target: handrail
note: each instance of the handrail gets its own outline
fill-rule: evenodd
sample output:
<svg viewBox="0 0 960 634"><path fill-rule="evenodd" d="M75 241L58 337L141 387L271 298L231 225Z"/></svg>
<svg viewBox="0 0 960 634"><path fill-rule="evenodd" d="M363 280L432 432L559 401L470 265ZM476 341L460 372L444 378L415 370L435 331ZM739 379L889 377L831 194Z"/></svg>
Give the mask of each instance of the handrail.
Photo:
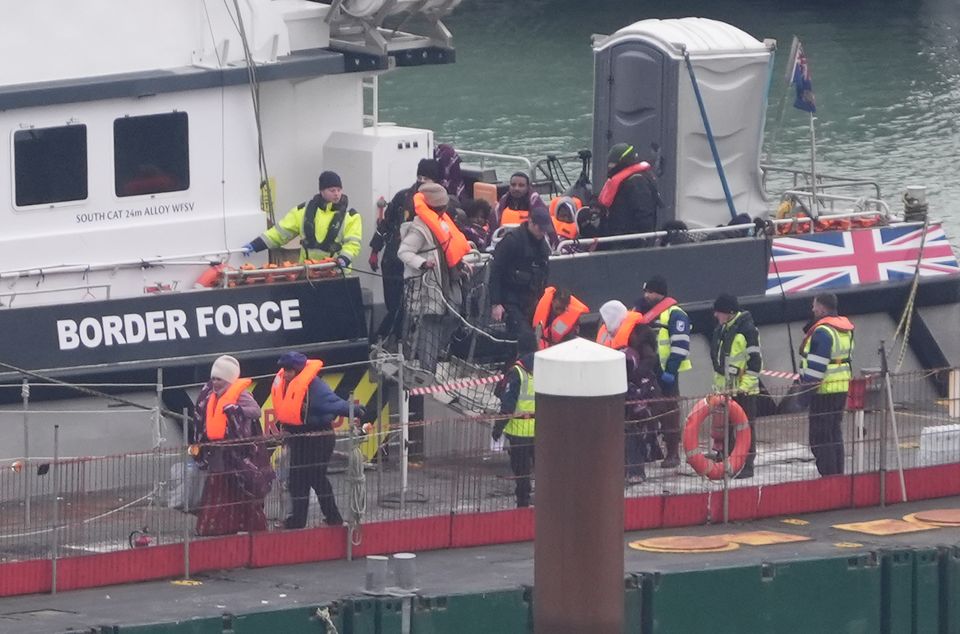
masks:
<svg viewBox="0 0 960 634"><path fill-rule="evenodd" d="M605 244L643 239L653 239L679 233L675 230L671 231L660 231L593 238L583 238L561 241L554 250L551 258L559 258L588 255L588 252L572 253L563 253L563 249L583 243L592 244ZM745 232L743 236L731 236L735 237L751 237L750 233L756 229L755 224L741 224L715 227L694 228L678 231L690 235L704 235ZM901 220L901 218L879 210L848 212L836 214L821 214L822 218L841 219L882 215L895 220ZM769 220L774 226L778 226L798 222L797 218L785 218Z"/></svg>
<svg viewBox="0 0 960 634"><path fill-rule="evenodd" d="M561 241L554 250L553 258L559 258L588 255L588 253L561 253L565 247L575 246L580 243L599 244L605 244L643 239L654 239L678 233L678 231L670 231L663 230L659 231L631 234L627 234L594 238L583 238ZM698 234L707 235L721 233L745 232L744 237L749 237L749 232L755 231L755 224L747 224L702 228L695 228L682 231L687 234Z"/></svg>
<svg viewBox="0 0 960 634"><path fill-rule="evenodd" d="M521 162L526 165L528 175L531 175L533 166L531 162L528 158L521 156L496 153L492 152L471 150L461 150L457 150L461 157L476 157L480 158L480 168L483 169L486 158Z"/></svg>
<svg viewBox="0 0 960 634"><path fill-rule="evenodd" d="M834 194L826 194L819 191L814 195L812 192L805 190L788 190L782 193L781 198L788 196L802 197L808 199L812 202L814 197L829 201L840 201L851 202L857 204L875 204L878 208L874 213L882 213L889 218L891 214L889 206L884 200L859 197L845 196ZM820 214L835 217L838 214Z"/></svg>
<svg viewBox="0 0 960 634"><path fill-rule="evenodd" d="M883 215L883 212L879 210L848 212L837 214L821 214L820 218L836 220L862 217ZM776 226L798 222L808 222L810 218L804 218L800 219L793 217L791 218L776 219L769 221ZM886 218L892 218L897 220L901 217L887 215Z"/></svg>
<svg viewBox="0 0 960 634"><path fill-rule="evenodd" d="M43 289L24 290L5 292L0 292L0 298L5 297L10 297L8 303L4 306L0 303L1 308L12 308L17 297L23 295L38 295L74 291L86 291L88 295L92 296L91 289L104 289L106 292L106 299L110 299L111 284L94 284L92 285L84 285Z"/></svg>
<svg viewBox="0 0 960 634"><path fill-rule="evenodd" d="M819 181L823 180L838 181L846 185L869 185L875 188L877 200L882 198L880 186L877 181L858 177L817 173L816 176ZM810 172L804 169L792 168L770 165L761 165L761 171L763 172L762 185L766 191L767 172L780 172L792 174L796 176L802 175L808 178L812 175ZM836 186L843 186L840 183Z"/></svg>
<svg viewBox="0 0 960 634"><path fill-rule="evenodd" d="M169 266L187 265L191 266L204 265L213 265L225 262L231 253L242 253L241 249L230 249L222 251L174 256L159 256L122 262L87 264L64 264L47 267L33 267L26 269L4 271L0 272L0 280L15 279L22 277L44 276L50 274L104 271L126 268L147 268L158 265ZM200 260L185 260L181 258L211 258Z"/></svg>

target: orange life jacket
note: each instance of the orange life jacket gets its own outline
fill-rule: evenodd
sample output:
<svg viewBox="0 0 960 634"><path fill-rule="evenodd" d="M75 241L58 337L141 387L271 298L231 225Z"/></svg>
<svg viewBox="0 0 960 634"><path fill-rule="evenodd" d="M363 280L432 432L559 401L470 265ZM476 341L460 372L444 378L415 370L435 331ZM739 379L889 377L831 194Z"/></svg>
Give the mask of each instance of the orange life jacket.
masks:
<svg viewBox="0 0 960 634"><path fill-rule="evenodd" d="M556 293L556 288L551 286L546 288L543 295L539 301L534 314L533 323L534 330L539 332L538 345L541 350L558 343L575 327L580 316L589 312L589 308L575 297L571 296L567 308L551 322L547 324L551 309L551 305Z"/></svg>
<svg viewBox="0 0 960 634"><path fill-rule="evenodd" d="M576 212L583 207L582 202L578 197L562 196L553 198L550 202L549 208L549 212L553 221L556 234L563 239L574 239L578 237L579 231L576 221ZM562 201L569 203L573 206L574 216L574 221L562 221L557 216L556 211Z"/></svg>
<svg viewBox="0 0 960 634"><path fill-rule="evenodd" d="M508 225L515 225L527 221L529 217L529 210L520 210L507 207L502 210L499 223L501 226Z"/></svg>
<svg viewBox="0 0 960 634"><path fill-rule="evenodd" d="M839 331L848 332L852 332L855 328L853 324L847 317L841 316L827 316L816 321L807 331L800 345L802 351L806 345L808 340L811 338L818 327L824 325L832 327Z"/></svg>
<svg viewBox="0 0 960 634"><path fill-rule="evenodd" d="M665 297L644 314L644 319L639 323L647 324L651 323L658 318L661 313L678 303L673 297Z"/></svg>
<svg viewBox="0 0 960 634"><path fill-rule="evenodd" d="M303 370L287 385L283 369L278 371L271 388L272 401L277 422L289 425L304 425L303 406L311 382L319 373L323 366L323 362L319 360L308 360Z"/></svg>
<svg viewBox="0 0 960 634"><path fill-rule="evenodd" d="M637 311L628 311L613 337L609 336L605 324L601 323L596 342L599 344L609 347L615 350L619 350L628 346L629 342L629 338L635 326L641 323L646 323L644 314Z"/></svg>
<svg viewBox="0 0 960 634"><path fill-rule="evenodd" d="M613 175L606 181L601 190L598 200L605 207L609 207L613 202L623 182L632 176L650 170L650 164L642 160L641 162L627 167Z"/></svg>
<svg viewBox="0 0 960 634"><path fill-rule="evenodd" d="M443 252L448 268L453 268L457 266L465 255L471 251L471 247L463 233L445 213L441 215L429 208L422 193L418 192L413 198L415 214L427 225Z"/></svg>
<svg viewBox="0 0 960 634"><path fill-rule="evenodd" d="M226 434L227 418L223 410L225 406L237 403L240 396L253 382L250 378L237 380L219 397L212 391L207 402L205 420L205 434L207 439L212 441L225 439Z"/></svg>

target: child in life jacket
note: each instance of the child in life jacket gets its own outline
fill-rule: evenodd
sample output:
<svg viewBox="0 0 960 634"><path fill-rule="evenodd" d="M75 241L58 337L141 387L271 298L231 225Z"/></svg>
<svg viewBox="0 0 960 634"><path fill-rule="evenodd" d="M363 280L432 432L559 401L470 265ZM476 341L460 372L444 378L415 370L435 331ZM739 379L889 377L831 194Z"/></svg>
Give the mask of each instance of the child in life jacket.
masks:
<svg viewBox="0 0 960 634"><path fill-rule="evenodd" d="M491 210L491 206L486 200L478 199L470 199L461 204L466 217L460 228L468 240L474 244L479 251L485 251L489 245L491 236L489 224L489 217Z"/></svg>

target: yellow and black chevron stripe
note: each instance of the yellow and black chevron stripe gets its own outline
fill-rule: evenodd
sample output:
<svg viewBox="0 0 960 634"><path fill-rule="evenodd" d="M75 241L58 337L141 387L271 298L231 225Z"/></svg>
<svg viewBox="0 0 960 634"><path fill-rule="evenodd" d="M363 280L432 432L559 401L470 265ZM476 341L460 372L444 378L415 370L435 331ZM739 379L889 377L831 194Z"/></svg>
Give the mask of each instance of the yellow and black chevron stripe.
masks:
<svg viewBox="0 0 960 634"><path fill-rule="evenodd" d="M340 398L348 399L352 393L354 399L370 411L375 411L378 405L378 385L370 371L361 365L340 371L323 371L320 376ZM383 396L383 406L377 418L373 423L374 430L366 436L361 444L361 451L368 460L372 460L381 444L386 442L389 428L390 412L389 394L385 388ZM252 395L262 406L263 413L261 423L266 434L275 434L276 430L270 391L273 379L265 379L255 383L252 388ZM349 433L344 416L334 421L334 427L339 434L345 435Z"/></svg>

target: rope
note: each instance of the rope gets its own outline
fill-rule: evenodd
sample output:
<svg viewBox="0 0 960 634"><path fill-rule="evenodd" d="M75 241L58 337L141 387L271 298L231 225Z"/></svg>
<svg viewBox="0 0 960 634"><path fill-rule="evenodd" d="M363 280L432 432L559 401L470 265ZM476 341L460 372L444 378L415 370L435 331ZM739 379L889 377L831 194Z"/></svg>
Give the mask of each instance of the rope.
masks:
<svg viewBox="0 0 960 634"><path fill-rule="evenodd" d="M316 609L316 618L321 621L327 634L339 634L339 633L332 619L329 607L325 607Z"/></svg>
<svg viewBox="0 0 960 634"><path fill-rule="evenodd" d="M899 372L905 357L912 325L915 302L919 286L921 263L929 226L929 214L924 219L924 223L921 236L921 241L915 265L915 271L906 304L894 334L894 341L902 335L900 350L894 372Z"/></svg>
<svg viewBox="0 0 960 634"><path fill-rule="evenodd" d="M442 302L450 312L458 318L458 320L470 330L483 336L497 343L516 344L518 340L508 339L500 339L495 337L489 333L475 326L468 321L450 304L439 285L428 283L426 275L421 275L421 283L428 288L436 290L440 297Z"/></svg>
<svg viewBox="0 0 960 634"><path fill-rule="evenodd" d="M348 527L351 541L354 546L359 545L362 540L360 527L366 511L366 478L364 470L365 458L361 450L359 440L355 435L352 439L352 448L348 457L348 463L345 478L349 484L348 507Z"/></svg>
<svg viewBox="0 0 960 634"><path fill-rule="evenodd" d="M261 119L260 104L260 88L258 79L256 75L255 61L252 55L238 0L233 0L237 16L235 23L242 43L248 74L248 82L250 87L258 144L258 165L260 173L261 186L266 188L267 211L271 227L276 223L272 191L269 185L269 178L264 148Z"/></svg>

